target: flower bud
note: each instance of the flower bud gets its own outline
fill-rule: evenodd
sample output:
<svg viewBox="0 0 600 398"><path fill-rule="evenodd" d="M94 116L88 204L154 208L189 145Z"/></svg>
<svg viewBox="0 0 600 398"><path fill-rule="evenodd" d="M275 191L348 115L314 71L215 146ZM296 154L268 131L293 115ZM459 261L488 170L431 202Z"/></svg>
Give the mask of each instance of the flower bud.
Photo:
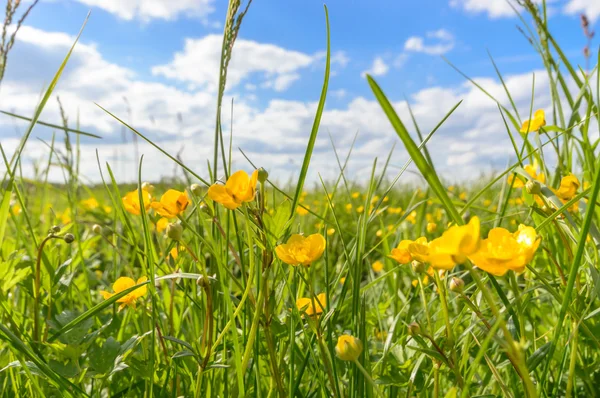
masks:
<svg viewBox="0 0 600 398"><path fill-rule="evenodd" d="M533 180L529 180L525 185L526 191L530 194L537 194L541 193L541 184L537 181Z"/></svg>
<svg viewBox="0 0 600 398"><path fill-rule="evenodd" d="M169 238L173 240L178 241L181 239L183 232L183 227L178 223L169 223L166 228L166 233Z"/></svg>
<svg viewBox="0 0 600 398"><path fill-rule="evenodd" d="M344 334L339 337L337 343L335 347L335 351L338 358L344 361L356 361L362 352L363 348L363 344L359 339L354 337L350 335Z"/></svg>
<svg viewBox="0 0 600 398"><path fill-rule="evenodd" d="M262 167L258 169L258 180L260 183L264 183L268 178L268 172Z"/></svg>
<svg viewBox="0 0 600 398"><path fill-rule="evenodd" d="M411 266L414 272L418 274L421 273L425 272L425 265L424 263L417 260L413 260L411 264Z"/></svg>
<svg viewBox="0 0 600 398"><path fill-rule="evenodd" d="M145 182L143 183L142 184L142 190L143 190L151 194L154 192L155 187L151 184L149 182Z"/></svg>
<svg viewBox="0 0 600 398"><path fill-rule="evenodd" d="M190 191L196 196L202 196L202 187L198 184L192 184L190 187Z"/></svg>
<svg viewBox="0 0 600 398"><path fill-rule="evenodd" d="M453 277L450 282L449 286L450 290L456 293L462 293L465 284L463 280L459 278Z"/></svg>
<svg viewBox="0 0 600 398"><path fill-rule="evenodd" d="M214 217L213 211L212 210L210 206L209 206L204 202L202 202L199 207L200 207L200 210L211 217Z"/></svg>
<svg viewBox="0 0 600 398"><path fill-rule="evenodd" d="M103 231L102 230L102 226L101 226L98 224L94 224L92 228L92 230L95 234L100 235L101 235Z"/></svg>
<svg viewBox="0 0 600 398"><path fill-rule="evenodd" d="M75 239L74 235L70 233L68 233L63 236L64 241L68 244L71 244Z"/></svg>
<svg viewBox="0 0 600 398"><path fill-rule="evenodd" d="M61 229L58 225L55 225L51 227L50 230L51 233L59 233Z"/></svg>
<svg viewBox="0 0 600 398"><path fill-rule="evenodd" d="M408 334L411 336L417 336L421 334L421 329L419 324L415 322L412 322L412 323L408 325Z"/></svg>

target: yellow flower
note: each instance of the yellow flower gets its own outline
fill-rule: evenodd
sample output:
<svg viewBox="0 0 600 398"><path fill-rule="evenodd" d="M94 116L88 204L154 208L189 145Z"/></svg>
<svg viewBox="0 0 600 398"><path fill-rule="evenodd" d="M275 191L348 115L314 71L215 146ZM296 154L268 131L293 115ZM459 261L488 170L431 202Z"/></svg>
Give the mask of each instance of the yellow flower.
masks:
<svg viewBox="0 0 600 398"><path fill-rule="evenodd" d="M460 200L465 201L467 200L467 196L466 192L462 192L461 194L460 192L459 198Z"/></svg>
<svg viewBox="0 0 600 398"><path fill-rule="evenodd" d="M302 205L305 207L299 206L297 206L296 211L300 216L303 216L308 214L309 213L308 209L310 209L310 206L306 205Z"/></svg>
<svg viewBox="0 0 600 398"><path fill-rule="evenodd" d="M474 264L485 271L498 276L504 275L508 270L512 270L516 272L523 272L526 266L532 259L540 243L541 239L537 234L534 228L527 226L521 224L516 232L511 234L509 231L503 228L495 228L490 231L487 239L483 240L481 246L480 250L469 257Z"/></svg>
<svg viewBox="0 0 600 398"><path fill-rule="evenodd" d="M566 176L561 179L560 187L554 192L558 197L564 201L569 201L575 196L577 191L580 186L580 183L576 176L572 174Z"/></svg>
<svg viewBox="0 0 600 398"><path fill-rule="evenodd" d="M523 167L526 172L530 175L533 180L536 180L543 184L545 183L545 176L542 172L538 174L539 167L536 159L533 164L528 164ZM512 183L514 188L520 188L524 187L525 183L519 178L515 177L515 174L511 174L508 179L508 184Z"/></svg>
<svg viewBox="0 0 600 398"><path fill-rule="evenodd" d="M432 233L436 231L437 229L437 224L432 222L429 222L426 227L427 232Z"/></svg>
<svg viewBox="0 0 600 398"><path fill-rule="evenodd" d="M143 282L147 281L147 277L144 276L135 281L131 278L127 277L121 277L116 280L113 285L114 294L106 291L100 291L100 293L104 299L108 299L113 296L125 290ZM121 310L127 305L133 306L135 309L135 301L139 298L145 295L147 291L147 286L145 285L138 288L117 300L118 303L121 303L118 310Z"/></svg>
<svg viewBox="0 0 600 398"><path fill-rule="evenodd" d="M360 196L360 192L355 192L353 193L352 193L351 197L355 199L359 197Z"/></svg>
<svg viewBox="0 0 600 398"><path fill-rule="evenodd" d="M156 228L159 233L164 231L166 228L169 222L169 221L167 218L163 217L156 222Z"/></svg>
<svg viewBox="0 0 600 398"><path fill-rule="evenodd" d="M353 206L351 205L353 204L349 203L345 205L345 208L347 212L350 212L351 211Z"/></svg>
<svg viewBox="0 0 600 398"><path fill-rule="evenodd" d="M381 272L384 268L384 264L380 261L375 261L372 265L372 270L376 273L377 273Z"/></svg>
<svg viewBox="0 0 600 398"><path fill-rule="evenodd" d="M258 176L258 172L256 169L249 178L248 174L244 171L240 170L230 176L225 185L213 184L208 191L208 197L212 200L221 204L228 209L234 210L240 206L245 202L250 202L255 199L256 187Z"/></svg>
<svg viewBox="0 0 600 398"><path fill-rule="evenodd" d="M524 121L520 130L521 133L525 133L537 131L546 124L544 109L540 109L535 112L532 120L526 120Z"/></svg>
<svg viewBox="0 0 600 398"><path fill-rule="evenodd" d="M393 249L388 257L392 258L401 264L406 264L412 261L412 256L408 249L409 245L414 242L410 240L403 240L399 242L396 248ZM425 239L424 237L419 239Z"/></svg>
<svg viewBox="0 0 600 398"><path fill-rule="evenodd" d="M423 263L428 261L429 249L429 244L426 237L421 237L416 240L408 245L407 248L412 260L413 259Z"/></svg>
<svg viewBox="0 0 600 398"><path fill-rule="evenodd" d="M354 337L350 335L344 334L339 337L337 343L335 347L335 352L339 359L346 361L356 361L362 352L363 348L363 344L359 339Z"/></svg>
<svg viewBox="0 0 600 398"><path fill-rule="evenodd" d="M275 249L277 255L280 260L287 264L295 266L298 265L310 266L310 264L320 258L324 251L326 243L324 237L320 234L313 234L306 237L298 234L293 234L285 244L278 245Z"/></svg>
<svg viewBox="0 0 600 398"><path fill-rule="evenodd" d="M364 212L364 206L360 205L362 206L359 206L356 210L357 214L358 212L359 214Z"/></svg>
<svg viewBox="0 0 600 398"><path fill-rule="evenodd" d="M186 193L172 189L168 189L162 196L159 202L152 202L151 206L158 214L164 217L169 218L175 218L184 212L190 202Z"/></svg>
<svg viewBox="0 0 600 398"><path fill-rule="evenodd" d="M473 254L479 249L480 243L480 222L478 217L474 216L467 225L459 226L452 226L438 238L429 243L429 251L427 260L434 269L451 269L457 264L463 263L469 255Z"/></svg>
<svg viewBox="0 0 600 398"><path fill-rule="evenodd" d="M72 221L71 212L70 208L68 208L63 211L63 212L56 213L56 217L60 220L61 224L65 225L70 223Z"/></svg>
<svg viewBox="0 0 600 398"><path fill-rule="evenodd" d="M336 231L334 228L330 228L328 229L327 230L327 235L329 236L333 235Z"/></svg>
<svg viewBox="0 0 600 398"><path fill-rule="evenodd" d="M83 208L87 210L93 210L99 207L99 203L98 202L95 198L91 197L91 198L83 200L80 201L80 203Z"/></svg>
<svg viewBox="0 0 600 398"><path fill-rule="evenodd" d="M13 205L12 205L11 209L11 213L15 216L19 215L22 211L21 205L17 203Z"/></svg>
<svg viewBox="0 0 600 398"><path fill-rule="evenodd" d="M185 247L182 246L178 248L178 246L176 245L170 250L168 255L166 256L168 257L170 256L171 257L173 261L177 260L180 254L185 251Z"/></svg>
<svg viewBox="0 0 600 398"><path fill-rule="evenodd" d="M296 301L296 306L299 312L304 313L309 316L314 316L319 317L323 312L326 306L327 301L325 293L321 293L314 298L301 298Z"/></svg>
<svg viewBox="0 0 600 398"><path fill-rule="evenodd" d="M137 189L128 193L122 199L123 204L126 211L132 214L137 215L141 215L141 208L139 198L138 190ZM143 207L146 213L150 207L152 198L150 193L146 190L142 190Z"/></svg>
<svg viewBox="0 0 600 398"><path fill-rule="evenodd" d="M406 218L406 222L407 221L414 225L415 223L416 225L416 219L417 213L416 211L412 211Z"/></svg>
<svg viewBox="0 0 600 398"><path fill-rule="evenodd" d="M485 207L489 207L492 203L492 201L488 199L485 199L483 203L484 208Z"/></svg>

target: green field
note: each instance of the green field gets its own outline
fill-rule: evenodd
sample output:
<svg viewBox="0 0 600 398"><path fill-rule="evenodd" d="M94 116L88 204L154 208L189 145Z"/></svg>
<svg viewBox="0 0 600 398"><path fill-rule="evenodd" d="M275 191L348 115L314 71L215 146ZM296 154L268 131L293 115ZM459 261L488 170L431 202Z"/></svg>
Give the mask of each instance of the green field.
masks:
<svg viewBox="0 0 600 398"><path fill-rule="evenodd" d="M597 58L587 69L571 63L554 36L544 6L525 1L523 29L551 77L552 110L538 110L533 89L529 110L519 113L505 85L507 101L497 101L504 129L514 146L514 163L482 179L451 185L438 174L426 145L461 103L457 103L433 131L421 131L417 120L401 120L376 80L368 75L365 80L411 159L401 170L390 169L390 158L374 159L369 179L358 182L344 172L352 154L337 153L330 166L339 170L337 179L311 181L306 178L327 96L330 64L329 28L327 24L327 58L323 87L312 130L306 134L306 153L293 182L278 186L277 170L265 170L255 158L239 169L231 169L231 149L216 117L214 155L203 169L192 167L155 145L184 176L170 181L146 181L141 177L146 158L140 158L137 184L121 182L109 164L97 164L103 183L90 186L80 174L79 138L87 132L53 124L61 138L49 144L47 156L38 160L34 178L24 178L26 146L39 122L45 123L44 108L69 61L70 52L43 94L34 115L18 115L30 121L14 154L2 150L4 170L0 200L0 397L518 397L600 397L600 216L599 201L600 181L599 134L600 82ZM222 53L219 106L226 86L227 69L245 8L230 0ZM403 173L410 165L419 171L423 183L417 184ZM48 182L48 169L60 168L64 183ZM134 126L121 123L142 141L152 142Z"/></svg>

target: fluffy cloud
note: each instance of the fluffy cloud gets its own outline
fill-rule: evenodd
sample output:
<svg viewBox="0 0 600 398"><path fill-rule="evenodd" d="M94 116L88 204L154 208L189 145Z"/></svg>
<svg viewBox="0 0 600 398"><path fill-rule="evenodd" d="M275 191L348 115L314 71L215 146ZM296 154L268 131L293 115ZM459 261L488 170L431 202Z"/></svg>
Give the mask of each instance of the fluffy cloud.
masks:
<svg viewBox="0 0 600 398"><path fill-rule="evenodd" d="M404 48L406 51L423 53L431 55L441 55L451 51L454 47L454 36L449 32L443 29L440 29L435 31L427 32L426 37L414 36L408 38L404 44Z"/></svg>
<svg viewBox="0 0 600 398"><path fill-rule="evenodd" d="M376 57L370 69L363 72L362 74L364 77L367 73L368 74L375 76L382 76L386 74L389 70L389 66L387 65L382 57Z"/></svg>
<svg viewBox="0 0 600 398"><path fill-rule="evenodd" d="M509 3L509 0L450 0L450 5L453 7L460 8L470 13L477 14L485 13L491 18L511 17L516 15L515 14L511 4L516 7L515 2Z"/></svg>
<svg viewBox="0 0 600 398"><path fill-rule="evenodd" d="M144 80L128 69L107 61L94 44L79 43L56 91L72 123L78 118L82 129L102 134L103 140L82 139L82 173L92 181L100 180L94 155L97 149L102 163L109 161L121 181L135 180L137 160L129 137L126 144L122 142L123 127L92 104L97 102L130 123L170 153L179 155L184 162L202 176L206 176L206 159L212 158L212 144L214 129L215 95L208 77L193 90L183 90L176 85ZM412 94L408 99L421 130L427 134L460 99L465 101L435 135L428 145L439 171L454 179L478 176L481 171L502 168L513 151L495 103L470 84L449 87L431 87ZM224 132L233 129L233 148L241 148L256 163L268 169L275 180L286 181L298 173L306 147L317 103L272 98L263 106L257 107L250 96L235 95L233 126L229 121L232 91L226 99L223 114ZM341 157L349 151L356 132L360 132L347 173L357 179L367 178L374 157L384 158L399 140L377 102L369 96L351 98L346 105L325 108L308 178L315 183L320 172L326 178L335 178L337 171L329 138L330 134ZM0 94L0 108L26 115L32 114L42 87L51 77L74 38L59 33L45 32L28 27L18 39ZM181 172L169 159L139 139L139 154L145 154L144 179L154 180ZM506 77L505 81L519 109L528 112L531 92L531 73ZM0 119L0 135L3 147L10 153L16 146L15 121L3 115ZM543 71L536 71L536 107L549 107L550 99ZM492 94L507 103L502 85L496 79L475 79ZM38 160L48 153L45 145L32 138L27 147L27 159ZM61 118L54 98L43 112L42 120L57 123ZM398 144L390 167L392 173L409 158ZM280 85L285 85L295 72L293 67L285 66L280 73L273 71L273 78L281 78ZM393 105L412 131L406 101L396 101ZM233 151L234 167L249 169L249 165L238 151ZM48 139L49 130L37 127L33 136ZM238 84L247 79L239 71L236 77ZM58 168L52 175L55 180L63 178ZM33 167L24 167L26 172L32 173ZM280 52L273 50L270 54L277 57Z"/></svg>
<svg viewBox="0 0 600 398"><path fill-rule="evenodd" d="M75 0L85 5L93 7L97 7L115 15L119 18L125 20L129 20L138 19L147 22L154 19L169 20L173 20L182 15L199 18L206 22L206 17L214 11L214 0L124 0Z"/></svg>
<svg viewBox="0 0 600 398"><path fill-rule="evenodd" d="M233 55L229 66L227 78L227 86L230 90L251 77L262 79L261 88L272 88L276 91L283 91L300 78L299 71L321 62L324 58L325 53L319 52L313 55L287 49L274 45L238 38L235 43ZM175 54L170 63L153 67L152 74L181 82L191 83L196 88L207 89L211 91L216 91L218 83L217 79L220 63L222 36L218 35L208 35L198 39L186 39L183 50ZM332 55L332 62L344 67L349 61L346 55L342 52L338 52Z"/></svg>
<svg viewBox="0 0 600 398"><path fill-rule="evenodd" d="M582 13L586 14L588 18L592 21L596 21L600 16L600 1L596 0L569 0L564 9L565 13L572 15L574 14L577 15Z"/></svg>

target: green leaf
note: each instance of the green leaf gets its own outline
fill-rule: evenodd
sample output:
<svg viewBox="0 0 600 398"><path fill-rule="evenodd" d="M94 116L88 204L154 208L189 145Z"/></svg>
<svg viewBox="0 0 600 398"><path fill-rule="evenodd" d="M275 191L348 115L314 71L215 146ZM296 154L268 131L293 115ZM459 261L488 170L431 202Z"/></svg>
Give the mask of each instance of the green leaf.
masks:
<svg viewBox="0 0 600 398"><path fill-rule="evenodd" d="M104 374L109 373L113 368L117 357L120 351L120 344L111 335L104 343L101 347L95 344L91 346L87 353L90 361L90 365L99 373Z"/></svg>
<svg viewBox="0 0 600 398"><path fill-rule="evenodd" d="M413 140L393 107L379 86L371 76L367 75L368 82L375 96L396 132L400 138L413 161L421 173L448 213L451 219L458 225L462 225L463 221L434 170L432 165L429 164Z"/></svg>

